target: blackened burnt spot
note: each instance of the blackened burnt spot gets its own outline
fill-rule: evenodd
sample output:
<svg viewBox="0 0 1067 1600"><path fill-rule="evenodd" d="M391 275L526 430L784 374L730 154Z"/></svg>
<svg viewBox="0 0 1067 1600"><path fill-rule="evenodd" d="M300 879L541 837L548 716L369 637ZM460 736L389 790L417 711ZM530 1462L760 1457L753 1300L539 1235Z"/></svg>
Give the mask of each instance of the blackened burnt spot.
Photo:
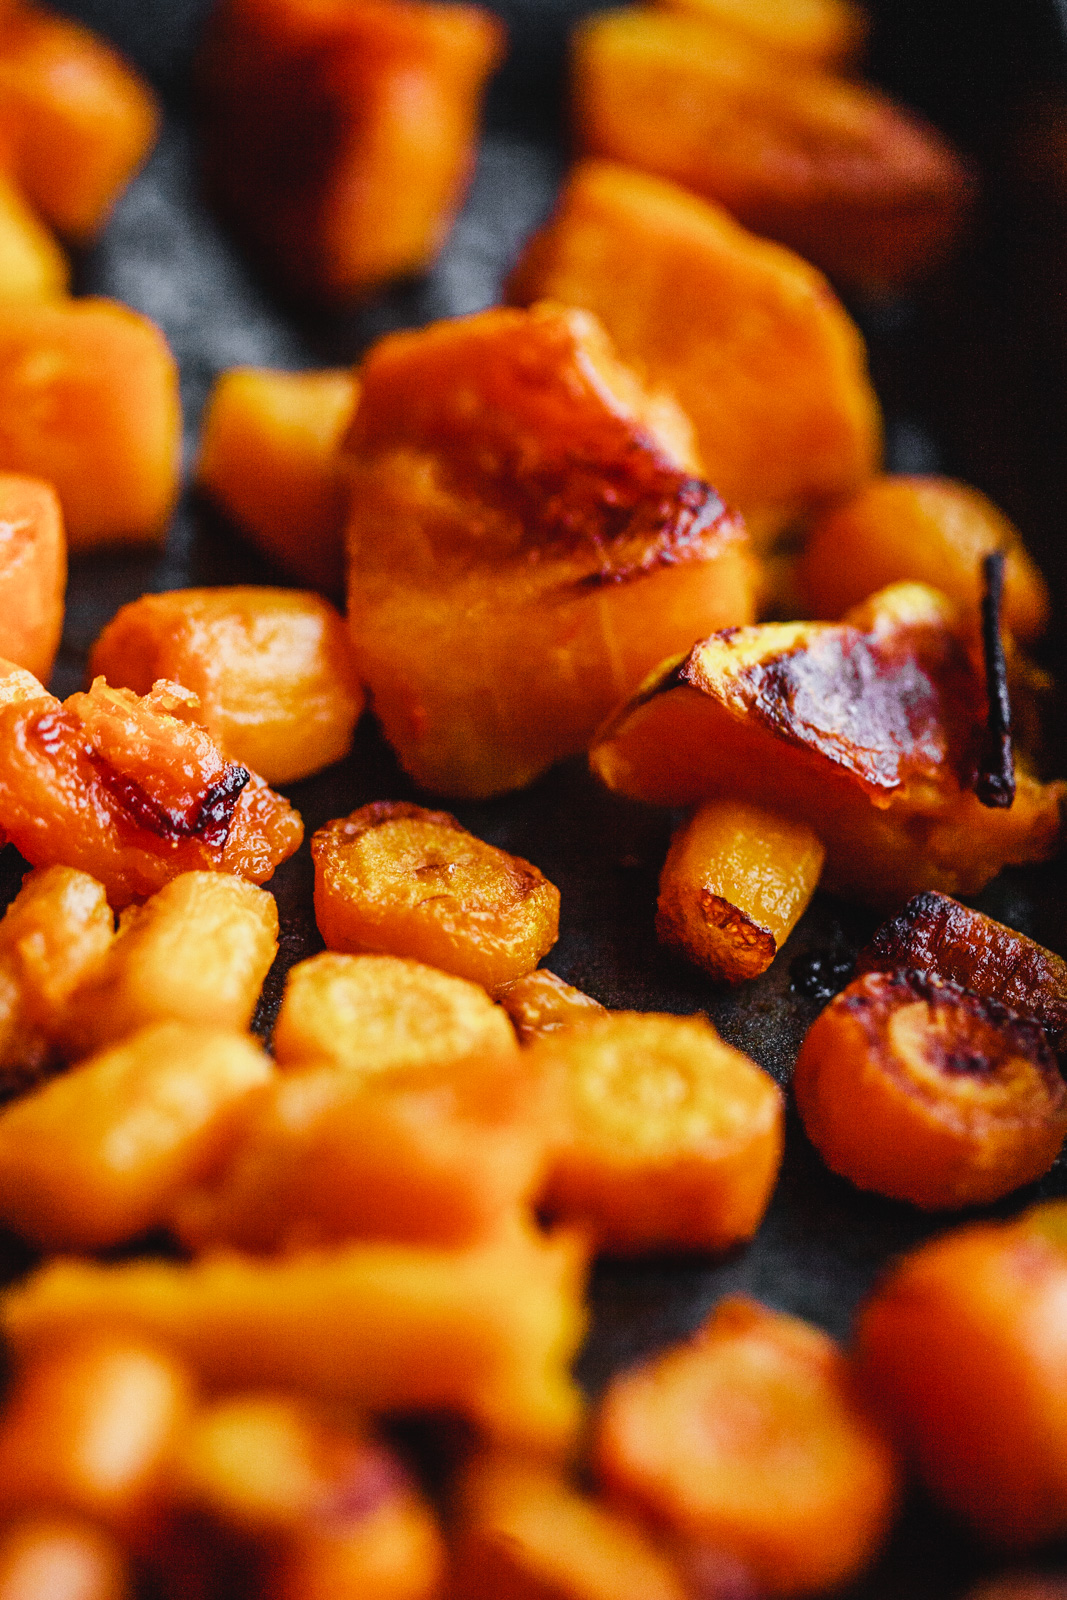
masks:
<svg viewBox="0 0 1067 1600"><path fill-rule="evenodd" d="M221 779L182 811L166 807L151 796L134 780L117 770L103 758L94 754L93 759L108 792L140 827L160 838L174 841L196 837L213 849L226 845L233 816L240 794L250 780L250 772L235 763L228 763Z"/></svg>
<svg viewBox="0 0 1067 1600"><path fill-rule="evenodd" d="M206 844L215 849L226 845L233 816L240 794L250 781L250 772L235 763L229 763L221 780L209 789L203 798L190 829L191 836L199 837Z"/></svg>

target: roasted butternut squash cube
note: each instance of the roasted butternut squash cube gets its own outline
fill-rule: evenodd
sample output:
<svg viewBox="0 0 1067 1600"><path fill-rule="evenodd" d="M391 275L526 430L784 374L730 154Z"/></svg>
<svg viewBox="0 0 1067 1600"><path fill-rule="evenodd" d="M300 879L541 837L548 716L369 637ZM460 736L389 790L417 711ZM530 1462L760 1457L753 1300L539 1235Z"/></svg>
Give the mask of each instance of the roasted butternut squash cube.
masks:
<svg viewBox="0 0 1067 1600"><path fill-rule="evenodd" d="M867 30L867 18L862 8L848 0L660 0L668 9L686 11L702 17L720 27L736 32L756 46L779 53L785 58L805 64L828 67L844 66L854 59L862 48Z"/></svg>
<svg viewBox="0 0 1067 1600"><path fill-rule="evenodd" d="M271 1061L252 1041L227 1031L171 1022L152 1026L57 1077L0 1112L0 1220L24 1237L46 1248L94 1250L121 1242L167 1220L179 1193L208 1174L223 1158L252 1096L271 1081Z"/></svg>
<svg viewBox="0 0 1067 1600"><path fill-rule="evenodd" d="M5 1296L0 1313L17 1352L74 1329L111 1328L138 1332L177 1352L212 1385L282 1389L330 1400L350 1401L371 1411L455 1410L502 1439L540 1449L565 1449L572 1445L582 1406L567 1371L586 1323L580 1300L586 1253L573 1237L547 1238L517 1229L467 1252L388 1245L358 1245L270 1261L221 1254L196 1263L136 1262L113 1267L71 1262L48 1265Z"/></svg>
<svg viewBox="0 0 1067 1600"><path fill-rule="evenodd" d="M379 1074L369 1081L330 1066L287 1073L251 1113L232 1158L214 1184L183 1198L176 1213L176 1230L191 1249L225 1245L252 1251L296 1250L336 1241L363 1239L464 1248L491 1237L536 1199L553 1128L549 1088L514 1055L505 1060L463 1061L443 1068Z"/></svg>
<svg viewBox="0 0 1067 1600"><path fill-rule="evenodd" d="M497 994L497 999L510 1018L520 1043L526 1044L544 1036L606 1014L606 1008L590 996L541 967L505 985Z"/></svg>
<svg viewBox="0 0 1067 1600"><path fill-rule="evenodd" d="M62 514L54 488L43 481L0 472L0 654L34 674L43 683L50 675L62 632L67 569L66 544Z"/></svg>
<svg viewBox="0 0 1067 1600"><path fill-rule="evenodd" d="M18 1372L0 1418L0 1506L6 1516L45 1508L82 1516L105 1525L129 1539L144 1540L163 1511L169 1455L192 1407L191 1385L187 1374L173 1359L141 1341L106 1335L91 1335L32 1353Z"/></svg>
<svg viewBox="0 0 1067 1600"><path fill-rule="evenodd" d="M724 1043L705 1019L623 1012L579 1025L529 1047L529 1065L555 1082L560 1105L558 1131L541 1204L550 1214L588 1229L600 1248L618 1254L671 1249L721 1250L752 1236L762 1219L777 1177L783 1146L783 1100L775 1082L744 1055Z"/></svg>
<svg viewBox="0 0 1067 1600"><path fill-rule="evenodd" d="M0 1091L5 1099L31 1085L56 1061L56 1043L61 1021L73 993L105 963L114 935L114 922L103 885L83 872L59 865L30 872L0 923Z"/></svg>
<svg viewBox="0 0 1067 1600"><path fill-rule="evenodd" d="M0 709L9 706L40 698L51 699L42 683L29 671L6 659L0 659Z"/></svg>
<svg viewBox="0 0 1067 1600"><path fill-rule="evenodd" d="M976 187L970 171L942 135L871 89L766 50L700 15L633 8L598 15L581 23L574 37L575 118L580 145L586 154L604 156L673 180L724 205L755 232L781 240L841 280L869 287L897 285L930 270L950 252L970 208Z"/></svg>
<svg viewBox="0 0 1067 1600"><path fill-rule="evenodd" d="M246 367L227 370L217 379L205 410L197 475L200 487L241 529L257 548L284 570L311 586L339 593L344 583L344 534L348 495L339 451L357 402L358 380L350 370L291 372Z"/></svg>
<svg viewBox="0 0 1067 1600"><path fill-rule="evenodd" d="M561 1475L540 1463L519 1457L485 1453L465 1470L459 1484L454 1562L449 1593L456 1600L606 1600L687 1600L693 1593L672 1560L637 1523L573 1488Z"/></svg>
<svg viewBox="0 0 1067 1600"><path fill-rule="evenodd" d="M90 1523L46 1513L10 1523L0 1535L0 1600L131 1600L132 1588L125 1555L120 1543Z"/></svg>
<svg viewBox="0 0 1067 1600"><path fill-rule="evenodd" d="M347 443L353 485L349 534L349 615L359 668L385 732L407 770L425 786L443 793L483 796L524 785L556 760L583 750L596 725L665 655L687 646L714 616L723 627L753 615L753 568L744 529L696 472L689 425L670 399L648 394L614 356L599 324L587 313L544 305L527 312L499 309L388 337L372 349L362 369L362 395Z"/></svg>
<svg viewBox="0 0 1067 1600"><path fill-rule="evenodd" d="M327 947L339 951L384 951L422 961L478 983L491 992L533 968L558 937L559 892L533 865L472 836L450 815L402 802L377 802L328 824L313 836L316 918Z"/></svg>
<svg viewBox="0 0 1067 1600"><path fill-rule="evenodd" d="M143 905L128 907L120 916L118 933L105 955L68 998L65 1015L56 1030L68 1055L76 1059L120 1040L153 1023L173 1020L242 1032L247 1029L278 946L278 910L270 893L228 873L188 872L174 878Z"/></svg>
<svg viewBox="0 0 1067 1600"><path fill-rule="evenodd" d="M554 216L528 246L509 283L509 296L523 303L543 297L586 308L601 320L621 359L675 396L693 422L702 471L729 503L739 507L755 536L764 541L805 506L856 490L877 468L881 446L880 412L866 369L865 349L858 331L819 271L789 251L747 232L724 209L673 184L609 161L585 159L571 171Z"/></svg>
<svg viewBox="0 0 1067 1600"><path fill-rule="evenodd" d="M123 189L143 162L155 140L159 119L152 91L104 39L72 21L29 3L7 7L0 21L0 135L19 184L35 206L59 231L84 241L97 232Z"/></svg>
<svg viewBox="0 0 1067 1600"><path fill-rule="evenodd" d="M1057 847L1061 784L1041 784L1019 761L1015 801L1009 809L985 809L974 794L978 747L986 713L985 675L974 657L972 630L946 597L920 585L897 585L883 591L841 623L776 623L721 633L701 643L682 661L669 663L599 735L590 755L594 769L612 790L656 803L676 806L722 796L767 806L811 828L826 846L825 886L873 903L895 902L925 888L974 894L1008 862L1043 860Z"/></svg>
<svg viewBox="0 0 1067 1600"><path fill-rule="evenodd" d="M1054 1048L1062 1052L1067 1042L1067 961L1014 930L942 893L928 892L915 896L899 914L881 926L857 958L856 972L910 970L937 975L1042 1023Z"/></svg>
<svg viewBox="0 0 1067 1600"><path fill-rule="evenodd" d="M482 986L421 963L392 956L323 953L296 964L288 973L272 1040L275 1057L282 1070L321 1061L363 1077L391 1070L435 1069L475 1056L505 1057L515 1053L516 1041L505 1011L490 1000Z"/></svg>
<svg viewBox="0 0 1067 1600"><path fill-rule="evenodd" d="M174 684L159 683L143 698L97 680L89 693L74 694L64 703L42 693L34 698L0 697L0 829L34 865L68 863L99 877L116 908L154 893L173 877L190 870L222 870L262 883L299 845L304 831L298 814L260 778L226 759L200 722L196 696Z"/></svg>
<svg viewBox="0 0 1067 1600"><path fill-rule="evenodd" d="M70 281L70 265L65 254L53 236L28 204L14 183L0 174L0 300L32 301L59 298L66 294ZM3 122L3 111L0 107L0 127ZM4 25L0 18L0 35ZM0 62L0 78L4 69Z"/></svg>
<svg viewBox="0 0 1067 1600"><path fill-rule="evenodd" d="M122 608L96 641L90 656L89 672L144 696L159 678L178 682L198 695L202 721L230 757L261 773L270 784L287 784L305 777L346 756L363 703L345 623L333 606L317 595L289 589L244 587L179 590L146 595Z"/></svg>
<svg viewBox="0 0 1067 1600"><path fill-rule="evenodd" d="M807 1134L830 1167L859 1186L931 1209L984 1205L1043 1175L1051 1167L1067 1134L1067 1088L1041 1026L926 972L866 973L834 998L811 1027L799 1053L793 1082L797 1103Z"/></svg>
<svg viewBox="0 0 1067 1600"><path fill-rule="evenodd" d="M857 1359L866 1390L933 1494L992 1540L1020 1548L1060 1537L1067 1528L1067 1397L1063 1375L1067 1367L1067 1330L1061 1310L1067 1290L1067 1209L1061 1201L1034 1207L1009 1223L986 1222L955 1230L920 1247L891 1270L860 1311L856 1332Z"/></svg>
<svg viewBox="0 0 1067 1600"><path fill-rule="evenodd" d="M797 583L813 616L835 619L876 591L901 580L925 582L967 605L978 607L982 592L982 559L998 549L1006 552L1002 616L1005 627L1020 641L1031 640L1048 624L1050 601L1044 578L1027 553L1018 530L984 495L964 484L934 477L887 476L875 479L853 498L815 522L797 572Z"/></svg>
<svg viewBox="0 0 1067 1600"><path fill-rule="evenodd" d="M504 29L487 11L469 5L326 0L312 7L298 0L227 0L215 13L202 59L208 170L218 200L270 261L300 287L328 295L363 293L396 276L430 266L448 233L472 173L481 95L485 81L503 53Z"/></svg>
<svg viewBox="0 0 1067 1600"><path fill-rule="evenodd" d="M661 875L656 927L660 939L721 981L737 983L757 976L770 965L813 896L825 857L825 847L810 826L734 799L705 802L675 834Z"/></svg>
<svg viewBox="0 0 1067 1600"><path fill-rule="evenodd" d="M643 1510L665 1528L740 1561L757 1590L782 1596L824 1590L863 1570L888 1531L898 1495L898 1473L889 1447L852 1394L847 1359L825 1332L738 1295L722 1301L694 1339L615 1379L606 1393L598 1422L596 1452L602 1478L622 1501Z"/></svg>
<svg viewBox="0 0 1067 1600"><path fill-rule="evenodd" d="M0 303L0 469L50 480L60 498L69 547L77 551L102 544L161 542L178 490L181 419L176 366L162 333L146 318L116 302L89 298L62 303Z"/></svg>

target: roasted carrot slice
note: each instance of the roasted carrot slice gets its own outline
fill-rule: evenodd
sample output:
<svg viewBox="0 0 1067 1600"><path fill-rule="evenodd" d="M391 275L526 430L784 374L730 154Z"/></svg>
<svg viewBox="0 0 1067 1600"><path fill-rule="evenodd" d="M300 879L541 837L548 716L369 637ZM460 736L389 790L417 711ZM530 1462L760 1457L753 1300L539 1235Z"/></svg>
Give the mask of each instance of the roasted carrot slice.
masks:
<svg viewBox="0 0 1067 1600"><path fill-rule="evenodd" d="M87 1521L42 1513L8 1524L0 1538L0 1600L130 1600L133 1592L128 1565L121 1543Z"/></svg>
<svg viewBox="0 0 1067 1600"><path fill-rule="evenodd" d="M66 294L70 280L70 265L65 254L53 236L28 204L14 183L0 174L0 300L46 300L60 298ZM0 108L0 127L4 119Z"/></svg>
<svg viewBox="0 0 1067 1600"><path fill-rule="evenodd" d="M591 997L541 967L513 981L497 992L497 1000L510 1017L520 1042L526 1044L546 1035L605 1014L606 1008Z"/></svg>
<svg viewBox="0 0 1067 1600"><path fill-rule="evenodd" d="M853 60L862 47L867 30L867 19L864 10L850 0L659 0L672 9L692 12L723 28L737 32L752 43L804 64L828 67L841 66Z"/></svg>
<svg viewBox="0 0 1067 1600"><path fill-rule="evenodd" d="M830 1339L818 1329L739 1296L724 1300L693 1340L614 1380L605 1397L597 1428L596 1457L607 1487L671 1530L739 1560L756 1587L774 1594L799 1594L834 1586L866 1567L888 1530L897 1497L897 1472L887 1444L852 1395L847 1360Z"/></svg>
<svg viewBox="0 0 1067 1600"><path fill-rule="evenodd" d="M1067 1133L1067 1088L1040 1026L939 978L913 972L867 973L834 999L808 1031L797 1061L793 1087L807 1133L831 1168L863 1187L934 1210L987 1203L1040 1176L1052 1165Z"/></svg>

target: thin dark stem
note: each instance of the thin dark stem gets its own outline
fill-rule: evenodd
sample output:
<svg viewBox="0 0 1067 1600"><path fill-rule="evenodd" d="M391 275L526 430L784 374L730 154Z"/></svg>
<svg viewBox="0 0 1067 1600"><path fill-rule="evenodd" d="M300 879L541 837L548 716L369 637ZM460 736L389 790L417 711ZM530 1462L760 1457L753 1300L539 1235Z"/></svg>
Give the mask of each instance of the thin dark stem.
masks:
<svg viewBox="0 0 1067 1600"><path fill-rule="evenodd" d="M1015 772L1010 701L1007 680L1007 669L1001 629L1001 610L1005 556L1002 550L986 556L982 562L984 585L982 604L982 626L988 706L988 720L975 785L975 793L981 804L991 808L1011 808L1015 797Z"/></svg>

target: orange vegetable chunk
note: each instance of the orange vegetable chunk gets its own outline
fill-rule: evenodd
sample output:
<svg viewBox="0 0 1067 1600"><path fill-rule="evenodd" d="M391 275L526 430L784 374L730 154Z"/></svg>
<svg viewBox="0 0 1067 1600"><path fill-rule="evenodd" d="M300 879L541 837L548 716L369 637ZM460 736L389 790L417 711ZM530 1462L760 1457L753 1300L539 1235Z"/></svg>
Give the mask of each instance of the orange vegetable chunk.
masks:
<svg viewBox="0 0 1067 1600"><path fill-rule="evenodd" d="M99 636L90 655L89 672L144 696L159 678L177 682L197 694L203 722L231 758L259 772L270 784L287 784L305 777L346 756L363 703L345 623L333 606L317 595L292 590L245 586L182 590L146 595L122 608Z"/></svg>
<svg viewBox="0 0 1067 1600"><path fill-rule="evenodd" d="M91 298L65 302L33 304L0 302L0 468L45 479L53 483L62 507L69 548L80 551L100 544L161 541L177 494L181 427L177 368L162 333L146 318L116 302Z"/></svg>
<svg viewBox="0 0 1067 1600"><path fill-rule="evenodd" d="M181 1199L176 1216L177 1232L191 1249L223 1244L254 1251L305 1249L330 1242L359 1239L464 1247L490 1238L536 1198L550 1140L549 1103L544 1087L514 1055L503 1061L463 1061L447 1067L376 1075L369 1081L330 1066L287 1073L251 1113L235 1152L215 1184Z"/></svg>
<svg viewBox="0 0 1067 1600"><path fill-rule="evenodd" d="M190 870L222 870L262 883L299 846L303 831L300 816L260 778L226 759L200 722L197 697L173 684L159 683L143 698L97 679L89 693L75 694L62 703L42 691L38 698L0 698L0 828L35 866L63 862L90 872L104 883L112 905L119 907L154 893L173 877Z"/></svg>
<svg viewBox="0 0 1067 1600"><path fill-rule="evenodd" d="M132 1593L123 1552L117 1542L92 1525L52 1515L42 1515L10 1523L0 1534L0 1600L130 1600Z"/></svg>
<svg viewBox="0 0 1067 1600"><path fill-rule="evenodd" d="M595 1448L600 1471L609 1489L671 1531L739 1560L757 1587L772 1594L802 1594L838 1585L867 1566L888 1530L897 1497L897 1472L887 1445L852 1395L847 1360L826 1333L739 1295L722 1301L694 1339L615 1379L604 1396Z"/></svg>
<svg viewBox="0 0 1067 1600"><path fill-rule="evenodd" d="M15 184L0 173L0 300L34 301L55 299L65 295L69 287L70 265L61 247L27 202ZM4 114L0 108L0 126Z"/></svg>
<svg viewBox="0 0 1067 1600"><path fill-rule="evenodd" d="M509 295L523 303L544 296L597 314L618 352L651 384L672 392L693 422L702 472L730 504L738 506L756 535L765 538L806 505L857 490L878 466L881 447L880 410L870 382L862 337L818 270L787 250L747 231L720 207L657 177L606 160L583 160L572 169L553 218L529 244L509 284Z"/></svg>
<svg viewBox="0 0 1067 1600"><path fill-rule="evenodd" d="M659 0L671 9L689 12L705 18L717 26L735 31L753 44L804 64L828 67L845 65L859 53L867 30L867 18L862 8L848 0Z"/></svg>
<svg viewBox="0 0 1067 1600"><path fill-rule="evenodd" d="M1063 785L1039 783L1019 757L1015 800L1010 809L986 810L973 793L978 749L986 717L985 683L969 622L946 597L921 585L900 584L884 590L840 623L774 623L712 635L680 662L670 662L599 734L590 755L594 770L611 789L658 804L678 805L725 797L767 807L811 828L826 846L825 887L875 903L896 902L924 888L974 894L1006 864L1045 859L1054 852L1060 832L1059 807Z"/></svg>
<svg viewBox="0 0 1067 1600"><path fill-rule="evenodd" d="M6 659L0 659L0 709L40 698L51 699L44 687L34 674Z"/></svg>
<svg viewBox="0 0 1067 1600"><path fill-rule="evenodd" d="M1048 621L1050 601L1045 581L1026 551L1018 530L982 493L964 484L937 477L877 477L852 499L826 513L814 525L797 574L802 593L815 617L835 618L885 585L904 580L928 583L965 604L977 608L982 594L981 559L996 550L1006 550L1002 617L1006 628L1020 640L1030 640L1043 631Z"/></svg>
<svg viewBox="0 0 1067 1600"><path fill-rule="evenodd" d="M66 545L62 513L53 487L45 482L8 473L0 473L0 650L5 658L27 669L43 682L49 678L62 633L67 570Z"/></svg>
<svg viewBox="0 0 1067 1600"><path fill-rule="evenodd" d="M460 1479L459 1522L449 1600L588 1600L689 1600L692 1593L669 1558L636 1523L571 1487L563 1478L539 1462L487 1453L476 1459Z"/></svg>
<svg viewBox="0 0 1067 1600"><path fill-rule="evenodd" d="M170 1357L140 1341L109 1335L91 1335L33 1351L19 1370L0 1420L0 1505L5 1515L45 1508L87 1517L130 1539L149 1537L164 1508L169 1452L192 1407L189 1376Z"/></svg>
<svg viewBox="0 0 1067 1600"><path fill-rule="evenodd" d="M268 1262L224 1254L190 1264L141 1261L113 1267L64 1261L47 1266L7 1293L1 1308L5 1327L17 1352L76 1327L135 1331L174 1350L212 1385L281 1388L378 1411L455 1410L502 1439L540 1449L562 1449L571 1445L582 1408L567 1370L585 1327L580 1298L585 1253L573 1237L546 1238L516 1229L483 1246L463 1251L381 1244L355 1245Z"/></svg>
<svg viewBox="0 0 1067 1600"><path fill-rule="evenodd" d="M362 366L362 395L347 442L352 489L349 529L349 617L360 672L387 737L416 781L438 792L481 797L522 786L555 761L584 749L597 724L668 654L686 647L707 628L745 622L753 615L753 565L744 528L698 475L689 422L667 396L651 393L616 359L600 325L588 313L541 304L528 311L497 309L384 338Z"/></svg>
<svg viewBox="0 0 1067 1600"><path fill-rule="evenodd" d="M510 1018L520 1042L525 1045L540 1037L605 1014L607 1009L590 996L570 985L546 969L539 968L513 981L497 992L497 999Z"/></svg>
<svg viewBox="0 0 1067 1600"><path fill-rule="evenodd" d="M118 1045L93 1057L0 1111L0 1220L24 1237L45 1248L91 1250L117 1244L167 1220L177 1196L222 1161L251 1096L271 1081L271 1062L252 1041L227 1031L171 1022L145 1028Z"/></svg>
<svg viewBox="0 0 1067 1600"><path fill-rule="evenodd" d="M542 1203L550 1213L591 1230L600 1248L622 1254L661 1249L721 1250L752 1236L762 1219L777 1176L783 1145L783 1103L776 1083L745 1056L723 1042L705 1019L620 1012L562 1032L531 1046L527 1060L558 1080L561 1103L560 1129Z"/></svg>
<svg viewBox="0 0 1067 1600"><path fill-rule="evenodd" d="M55 1045L59 1022L73 994L105 962L114 936L114 921L103 886L88 875L68 867L54 866L30 872L0 922L0 1092L5 1098L31 1085L57 1063Z"/></svg>
<svg viewBox="0 0 1067 1600"><path fill-rule="evenodd" d="M39 211L62 232L84 241L100 229L116 199L145 159L156 137L159 116L149 87L102 38L78 24L30 4L16 4L0 17L0 138L5 143L17 181Z"/></svg>
<svg viewBox="0 0 1067 1600"><path fill-rule="evenodd" d="M856 973L909 969L932 973L1041 1022L1057 1051L1067 1044L1067 961L1014 930L942 893L928 892L915 896L899 914L881 926L857 958Z"/></svg>
<svg viewBox="0 0 1067 1600"><path fill-rule="evenodd" d="M931 127L873 90L765 49L699 14L633 8L600 14L581 23L574 38L575 115L580 148L671 179L725 206L755 232L780 240L842 280L874 289L897 285L932 269L951 251L975 196L973 175L946 140Z"/></svg>
<svg viewBox="0 0 1067 1600"><path fill-rule="evenodd" d="M504 29L490 13L472 5L432 5L413 0L363 0L356 6L345 0L228 0L216 10L203 57L208 168L218 200L274 265L300 287L332 296L366 292L392 277L424 270L433 262L461 205L473 167L481 95L485 81L503 53Z"/></svg>
<svg viewBox="0 0 1067 1600"><path fill-rule="evenodd" d="M1040 1026L939 978L914 972L867 973L835 997L808 1031L797 1061L793 1087L806 1132L829 1166L861 1187L934 1210L988 1203L1041 1176L1052 1165L1067 1133L1067 1088Z"/></svg>
<svg viewBox="0 0 1067 1600"><path fill-rule="evenodd" d="M201 489L233 519L260 551L300 581L335 593L344 586L344 528L347 512L347 487L341 467L340 446L355 410L359 381L350 370L292 372L237 367L221 374L212 391L203 420L198 479Z"/></svg>
<svg viewBox="0 0 1067 1600"><path fill-rule="evenodd" d="M328 951L296 964L288 973L274 1033L273 1048L279 1067L286 1069L323 1061L361 1077L397 1069L436 1069L471 1056L503 1057L514 1053L516 1041L505 1012L489 999L481 985L411 960L391 956L338 954Z"/></svg>
<svg viewBox="0 0 1067 1600"><path fill-rule="evenodd" d="M313 836L316 919L328 948L341 951L383 951L420 960L481 984L491 992L533 968L558 937L559 891L531 864L473 837L450 815L402 802L376 802L328 824Z"/></svg>
<svg viewBox="0 0 1067 1600"><path fill-rule="evenodd" d="M868 1392L936 1497L992 1540L1011 1546L1030 1546L1062 1536L1067 1527L1067 1328L1061 1311L1067 1291L1067 1205L1058 1200L1035 1207L1009 1223L984 1222L950 1232L912 1252L887 1274L860 1312L856 1332L857 1361Z"/></svg>
<svg viewBox="0 0 1067 1600"><path fill-rule="evenodd" d="M751 979L767 969L810 902L824 861L825 849L812 829L762 808L731 799L705 802L674 835L661 875L656 927L660 939L720 980L735 983Z"/></svg>
<svg viewBox="0 0 1067 1600"><path fill-rule="evenodd" d="M242 1032L249 1027L264 980L278 948L278 910L270 893L227 873L191 872L175 877L142 906L127 907L120 918L118 933L105 956L68 999L66 1015L57 1030L69 1054L76 1058L120 1040L150 1024L172 1020Z"/></svg>

